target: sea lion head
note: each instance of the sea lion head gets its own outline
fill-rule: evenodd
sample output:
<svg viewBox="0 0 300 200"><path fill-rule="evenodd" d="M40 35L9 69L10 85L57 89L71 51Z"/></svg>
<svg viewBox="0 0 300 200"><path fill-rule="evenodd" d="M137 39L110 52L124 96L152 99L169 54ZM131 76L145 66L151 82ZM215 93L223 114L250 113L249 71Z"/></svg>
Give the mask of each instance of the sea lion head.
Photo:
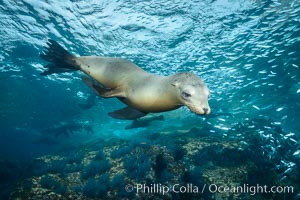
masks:
<svg viewBox="0 0 300 200"><path fill-rule="evenodd" d="M178 73L174 75L173 75L171 84L177 89L177 93L180 103L187 106L191 111L197 114L205 115L206 114L210 114L211 110L209 104L208 105L208 100L210 93L209 89L208 88L200 77L192 73Z"/></svg>

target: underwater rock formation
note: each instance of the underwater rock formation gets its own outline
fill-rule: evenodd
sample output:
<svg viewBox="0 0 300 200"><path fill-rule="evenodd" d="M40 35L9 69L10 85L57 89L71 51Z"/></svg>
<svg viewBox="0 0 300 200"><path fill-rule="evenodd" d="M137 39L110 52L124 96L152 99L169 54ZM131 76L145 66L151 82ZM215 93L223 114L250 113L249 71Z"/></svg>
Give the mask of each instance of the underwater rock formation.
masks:
<svg viewBox="0 0 300 200"><path fill-rule="evenodd" d="M193 127L185 133L179 129L174 130L172 134L157 133L139 134L130 139L111 139L112 141L101 141L87 144L80 149L53 156L45 156L35 160L32 167L40 170L33 176L19 182L18 186L11 195L11 199L39 199L47 197L47 199L229 199L257 199L291 199L295 197L300 186L299 160L295 155L299 147L294 142L300 138L290 137L280 127L265 119L256 119L238 124L225 134L217 130L212 134L204 133L205 127ZM294 193L258 193L254 195L250 192L215 192L209 190L193 192L194 187L201 188L210 186L211 190L214 186L243 187L241 186L253 187L258 184L264 186L293 186ZM180 193L170 192L164 194L161 192L137 191L138 185L145 185L155 190L155 182L165 186L171 186L177 184L189 191Z"/></svg>

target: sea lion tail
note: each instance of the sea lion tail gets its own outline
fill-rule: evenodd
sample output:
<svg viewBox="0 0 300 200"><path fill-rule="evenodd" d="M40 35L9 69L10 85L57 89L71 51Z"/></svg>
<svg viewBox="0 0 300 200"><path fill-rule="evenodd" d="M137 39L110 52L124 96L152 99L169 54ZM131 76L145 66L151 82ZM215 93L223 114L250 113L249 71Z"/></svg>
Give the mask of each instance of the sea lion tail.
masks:
<svg viewBox="0 0 300 200"><path fill-rule="evenodd" d="M45 51L41 54L40 55L41 58L46 61L50 63L45 66L43 66L47 69L45 71L40 74L42 75L47 75L55 73L61 73L74 71L79 70L79 68L78 64L76 64L75 60L75 56L70 53L66 50L59 44L55 41L51 39L49 39L47 43L48 47L46 47Z"/></svg>

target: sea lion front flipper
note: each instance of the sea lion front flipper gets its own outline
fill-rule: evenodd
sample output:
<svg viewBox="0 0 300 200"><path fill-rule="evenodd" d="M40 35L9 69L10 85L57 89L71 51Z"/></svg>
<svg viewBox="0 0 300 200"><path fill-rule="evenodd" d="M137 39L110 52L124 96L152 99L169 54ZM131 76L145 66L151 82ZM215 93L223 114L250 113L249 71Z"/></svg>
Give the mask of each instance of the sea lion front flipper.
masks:
<svg viewBox="0 0 300 200"><path fill-rule="evenodd" d="M98 85L97 82L92 80L92 79L85 77L87 76L82 76L82 80L95 92L100 96L104 98L117 97L125 97L124 91L119 88L112 88L114 89L106 88L102 87L99 83Z"/></svg>
<svg viewBox="0 0 300 200"><path fill-rule="evenodd" d="M118 119L127 120L133 120L144 116L148 114L146 113L145 113L130 107L127 107L123 108L119 110L113 111L115 112L110 112L109 115L114 118Z"/></svg>
<svg viewBox="0 0 300 200"><path fill-rule="evenodd" d="M99 95L104 98L119 97L125 97L124 91L118 87L116 88L111 89L100 87L99 86L95 88L98 92Z"/></svg>

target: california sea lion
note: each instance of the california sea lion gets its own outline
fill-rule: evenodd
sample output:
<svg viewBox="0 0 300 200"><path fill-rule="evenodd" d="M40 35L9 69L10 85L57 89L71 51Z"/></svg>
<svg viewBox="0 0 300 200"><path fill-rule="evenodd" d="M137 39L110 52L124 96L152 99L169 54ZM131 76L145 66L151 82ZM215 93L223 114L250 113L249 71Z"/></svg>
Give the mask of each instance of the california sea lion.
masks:
<svg viewBox="0 0 300 200"><path fill-rule="evenodd" d="M148 126L154 121L164 121L164 116L162 115L158 116L148 117L145 117L133 120L131 124L125 127L125 129L143 128L144 128Z"/></svg>
<svg viewBox="0 0 300 200"><path fill-rule="evenodd" d="M117 97L119 100L128 105L128 107L109 113L110 116L120 119L135 119L144 116L148 113L155 113L173 110L185 105L193 112L197 114L209 114L211 111L208 102L210 91L200 77L190 72L179 73L169 76L161 76L148 73L130 61L120 58L105 57L99 56L74 56L53 40L49 40L47 50L41 54L41 58L49 62L45 67L46 71L41 74L46 75L54 73L59 73L80 70L93 79L83 77L83 80L100 96L106 98Z"/></svg>

